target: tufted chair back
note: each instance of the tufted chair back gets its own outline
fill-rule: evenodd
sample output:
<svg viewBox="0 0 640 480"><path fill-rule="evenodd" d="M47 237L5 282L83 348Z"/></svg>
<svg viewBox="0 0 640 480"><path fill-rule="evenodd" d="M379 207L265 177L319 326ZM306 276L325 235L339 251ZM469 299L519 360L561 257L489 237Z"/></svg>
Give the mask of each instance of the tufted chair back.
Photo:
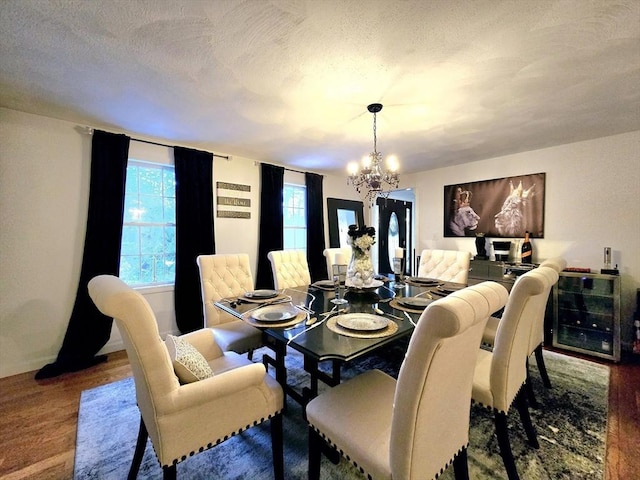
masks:
<svg viewBox="0 0 640 480"><path fill-rule="evenodd" d="M462 290L431 303L422 314L412 335L397 381L379 370L370 370L332 388L310 401L306 408L309 430L309 479L319 479L321 445L317 443L321 438L354 464L368 479L435 479L453 462L456 479L468 478L466 450L469 434L471 384L481 336L490 313L504 306L508 295L505 287L493 282L485 282Z"/></svg>
<svg viewBox="0 0 640 480"><path fill-rule="evenodd" d="M268 258L271 263L274 282L274 288L278 290L304 285L309 285L311 282L311 278L305 251L300 250L281 250L277 251L272 251L268 253Z"/></svg>
<svg viewBox="0 0 640 480"><path fill-rule="evenodd" d="M418 276L421 277L438 279L443 281L467 284L471 256L470 252L447 250L436 250L426 249L421 252L420 263L418 269Z"/></svg>
<svg viewBox="0 0 640 480"><path fill-rule="evenodd" d="M532 321L528 352L530 356L544 341L544 322L547 302L553 287L557 282L559 278L559 272L566 268L566 262L562 259L551 259L542 263L539 268L545 268L539 271L546 275L549 283L546 287L544 294L535 300L541 304L536 309L536 316Z"/></svg>
<svg viewBox="0 0 640 480"><path fill-rule="evenodd" d="M558 273L562 272L567 266L567 263L565 259L561 257L554 257L544 261L540 264L541 268L543 266L552 268Z"/></svg>
<svg viewBox="0 0 640 480"><path fill-rule="evenodd" d="M530 271L519 277L512 287L506 307L498 326L493 351L489 352L482 350L479 359L486 357L483 362L476 367L473 398L477 402L501 412L508 412L510 406L527 378L526 364L529 353L529 340L532 324L544 315L549 289L557 279L558 275L552 268L542 267Z"/></svg>
<svg viewBox="0 0 640 480"><path fill-rule="evenodd" d="M395 392L393 422L391 429L390 460L393 478L434 478L453 453L465 448L468 443L471 382L481 335L490 314L504 306L508 296L507 289L494 282L486 282L456 292L430 305L423 313L412 336L405 359L401 367Z"/></svg>
<svg viewBox="0 0 640 480"><path fill-rule="evenodd" d="M347 266L352 256L352 251L351 247L347 247L343 248L329 248L325 249L323 253L326 259L328 278L331 279L333 278L333 265L336 264L336 259L337 255L341 254L345 258Z"/></svg>
<svg viewBox="0 0 640 480"><path fill-rule="evenodd" d="M250 267L248 254L214 254L212 255L199 255L196 260L200 271L201 287L205 325L210 327L236 320L233 316L215 307L213 303L225 298L231 298L236 297L254 289L254 282Z"/></svg>

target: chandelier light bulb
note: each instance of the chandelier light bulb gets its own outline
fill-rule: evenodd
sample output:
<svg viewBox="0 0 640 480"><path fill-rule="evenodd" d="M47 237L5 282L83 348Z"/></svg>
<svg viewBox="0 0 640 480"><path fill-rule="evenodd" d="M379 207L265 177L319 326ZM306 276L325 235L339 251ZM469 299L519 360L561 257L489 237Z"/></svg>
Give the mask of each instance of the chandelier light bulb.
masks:
<svg viewBox="0 0 640 480"><path fill-rule="evenodd" d="M355 176L358 174L359 170L359 166L357 162L350 162L347 166L347 170L350 176Z"/></svg>
<svg viewBox="0 0 640 480"><path fill-rule="evenodd" d="M394 155L390 155L387 159L387 167L390 172L395 172L397 171L399 167L399 163L397 157Z"/></svg>

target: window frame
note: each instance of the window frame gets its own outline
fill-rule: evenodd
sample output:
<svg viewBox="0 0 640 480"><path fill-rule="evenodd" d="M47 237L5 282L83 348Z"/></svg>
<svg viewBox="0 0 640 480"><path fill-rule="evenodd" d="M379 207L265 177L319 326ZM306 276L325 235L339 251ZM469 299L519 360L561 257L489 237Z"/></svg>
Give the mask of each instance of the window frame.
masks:
<svg viewBox="0 0 640 480"><path fill-rule="evenodd" d="M140 258L139 265L141 265L144 254L141 248L142 239L139 231L137 238L138 246L137 251L137 255L124 255L125 227L139 227L137 228L152 227L173 228L173 251L167 248L167 240L165 231L162 232L163 237L162 244L162 258L169 256L174 258L174 273L173 277L170 281L165 278L149 283L136 283L142 276L141 274L135 282L123 276L123 280L130 284L133 288L147 292L157 292L173 290L175 282L175 229L176 225L175 216L175 167L173 162L165 162L145 160L141 160L130 155L128 159L127 170L130 166L151 168L158 169L162 178L162 191L160 197L164 216L167 207L166 203L166 199L173 199L173 221L155 222L137 222L127 220L127 212L125 211L123 217L123 234L121 240L121 245L122 249L120 257L120 265L119 274L122 278L122 273L123 257L130 256ZM170 170L173 178L173 195L165 195L165 171ZM140 184L136 189L137 200L140 201L140 196L145 194L140 191ZM125 188L125 208L127 207L129 192ZM127 173L127 182L130 179L129 170ZM139 174L135 174L139 182L140 178ZM146 255L156 255L154 253ZM141 266L137 267L141 270Z"/></svg>
<svg viewBox="0 0 640 480"><path fill-rule="evenodd" d="M283 189L283 250L300 250L307 251L307 229L306 216L307 212L306 191L306 185L302 185L290 182L285 182ZM287 219L287 209L291 209L302 213L299 215L293 215L294 218L297 217L302 219L302 225L296 223L288 224ZM293 232L294 241L292 246L287 243L287 232ZM296 239L298 237L304 238L302 247L299 245ZM294 200L294 205L287 205L288 197ZM302 206L295 203L296 198L302 198ZM287 190L290 190L290 195L287 195Z"/></svg>

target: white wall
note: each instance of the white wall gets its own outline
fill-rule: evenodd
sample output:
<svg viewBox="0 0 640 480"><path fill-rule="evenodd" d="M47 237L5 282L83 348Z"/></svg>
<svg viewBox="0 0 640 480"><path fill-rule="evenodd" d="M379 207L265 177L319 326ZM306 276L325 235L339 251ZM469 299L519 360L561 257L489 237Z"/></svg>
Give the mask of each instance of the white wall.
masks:
<svg viewBox="0 0 640 480"><path fill-rule="evenodd" d="M83 251L89 186L91 137L82 133L76 124L0 108L0 377L38 369L54 360L62 343L75 298ZM235 219L215 218L216 253L247 252L256 275L259 201L259 167L254 160L234 156L230 161L214 158L214 194L216 180L251 185L252 219ZM142 291L157 316L161 335L177 332L173 302L173 289L159 287ZM142 160L172 161L171 149L131 141L130 154ZM357 199L354 192L346 187L344 177L324 176L325 197ZM116 327L102 352L109 352L124 348ZM286 181L304 183L304 176L287 171Z"/></svg>
<svg viewBox="0 0 640 480"><path fill-rule="evenodd" d="M636 289L640 287L640 209L637 198L640 191L640 131L501 157L465 165L442 168L404 177L402 187L415 187L417 218L417 250L436 248L467 250L476 255L474 238L443 238L444 203L444 185L542 172L546 172L545 199L545 239L532 239L535 262L557 255L565 256L570 266L590 268L597 273L603 266L603 247L610 246L613 251L613 264L618 264L621 273L623 337L627 350L633 336L632 316L635 309Z"/></svg>
<svg viewBox="0 0 640 480"><path fill-rule="evenodd" d="M0 377L37 369L54 360L62 342L74 302L81 263L87 211L91 139L72 123L0 108ZM571 265L600 269L602 261L602 247L611 246L622 274L624 338L630 340L636 288L640 287L640 211L637 200L640 184L640 131L489 160L467 165L440 169L402 177L402 188L413 187L416 195L417 249L431 247L464 249L476 253L473 239L443 238L443 185L528 173L546 172L545 239L534 239L537 260L557 255L564 255ZM252 185L252 219L215 219L216 247L218 253L249 252L255 274L259 204L259 168L252 159L233 157L231 161L214 159L214 180ZM153 289L144 293L157 315L161 333L176 332L172 290ZM343 176L324 176L324 197L358 199ZM108 352L123 348L116 328L103 351ZM167 159L167 149L147 146L146 154ZM132 141L132 151L143 147Z"/></svg>

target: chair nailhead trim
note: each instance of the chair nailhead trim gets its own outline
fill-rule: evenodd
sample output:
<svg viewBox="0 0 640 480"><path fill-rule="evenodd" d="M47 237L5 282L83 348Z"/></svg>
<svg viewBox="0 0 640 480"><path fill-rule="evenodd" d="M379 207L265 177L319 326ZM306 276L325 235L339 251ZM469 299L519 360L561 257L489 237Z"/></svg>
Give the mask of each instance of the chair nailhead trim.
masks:
<svg viewBox="0 0 640 480"><path fill-rule="evenodd" d="M241 428L238 430L233 432L229 435L223 436L225 437L221 439L219 438L215 441L215 445L213 442L209 442L205 448L201 446L198 450L198 452L192 451L188 454L193 457L196 453L200 453L204 451L214 447L234 436L240 433L251 427L247 424L247 428ZM170 465L166 465L167 467L169 466L176 465L181 462L186 460L188 458L185 454L179 459L174 459ZM276 412L268 415L267 419L271 419L278 415L282 413L282 409ZM255 426L265 421L264 417L259 421L254 421L253 424ZM152 442L153 449L157 459L158 457L155 451L155 447ZM166 466L161 464L160 464L163 469Z"/></svg>
<svg viewBox="0 0 640 480"><path fill-rule="evenodd" d="M362 474L366 474L368 480L373 480L372 475L364 470L357 462L351 460L349 455L345 454L343 450L338 448L336 444L315 426L310 424L310 425L314 430L317 433L333 448L337 450L345 459L353 464ZM456 457L462 453L466 449L468 449L469 444L468 441L465 445L461 446L455 454L449 460L440 471L436 473L434 479L438 480L438 477L442 475L453 463Z"/></svg>

